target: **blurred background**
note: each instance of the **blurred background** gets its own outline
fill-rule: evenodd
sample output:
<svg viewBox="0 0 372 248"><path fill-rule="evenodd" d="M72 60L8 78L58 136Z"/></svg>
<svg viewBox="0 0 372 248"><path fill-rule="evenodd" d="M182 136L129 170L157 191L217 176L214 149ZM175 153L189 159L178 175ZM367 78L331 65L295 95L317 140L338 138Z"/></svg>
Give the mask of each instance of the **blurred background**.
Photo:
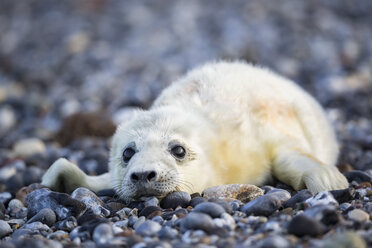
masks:
<svg viewBox="0 0 372 248"><path fill-rule="evenodd" d="M59 0L0 0L0 165L4 166L23 154L14 153L14 145L25 138L35 137L45 146L40 154L24 160L25 165L41 165L45 169L56 157L65 156L76 162L91 174L103 172L94 169L100 164L107 164L109 138L75 139L74 131L78 137L94 135L108 137L129 107L137 106L147 108L163 88L192 68L211 60L227 59L232 60L239 59L268 67L294 80L317 98L327 108L327 113L336 127L341 146L340 164L349 164L354 168L366 170L372 168L372 14L372 1L327 0L300 1L292 0L269 1L263 0L251 1L241 0L223 1L163 0L157 1Z"/></svg>

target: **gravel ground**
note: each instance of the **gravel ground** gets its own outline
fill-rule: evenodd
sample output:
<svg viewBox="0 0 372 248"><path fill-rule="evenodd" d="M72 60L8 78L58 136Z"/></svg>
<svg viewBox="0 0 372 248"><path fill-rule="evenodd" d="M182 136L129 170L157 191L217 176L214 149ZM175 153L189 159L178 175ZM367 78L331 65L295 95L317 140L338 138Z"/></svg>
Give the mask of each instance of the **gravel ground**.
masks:
<svg viewBox="0 0 372 248"><path fill-rule="evenodd" d="M372 246L372 187L372 14L372 2L368 0L353 1L234 1L110 1L101 0L83 1L23 1L1 0L0 5L0 243L1 247L199 247L361 247ZM86 173L94 175L106 172L110 136L126 110L134 106L148 107L161 90L188 70L201 63L218 59L240 59L266 66L294 80L315 96L325 108L337 131L341 149L338 166L351 183L348 190L326 192L313 196L306 190L297 192L280 183L259 189L241 185L211 190L219 193L236 191L242 193L223 200L198 194L174 193L159 203L156 199L126 205L110 190L94 193L82 188L70 194L52 192L38 184L45 170L59 157L65 157L79 165ZM237 195L253 196L248 200Z"/></svg>

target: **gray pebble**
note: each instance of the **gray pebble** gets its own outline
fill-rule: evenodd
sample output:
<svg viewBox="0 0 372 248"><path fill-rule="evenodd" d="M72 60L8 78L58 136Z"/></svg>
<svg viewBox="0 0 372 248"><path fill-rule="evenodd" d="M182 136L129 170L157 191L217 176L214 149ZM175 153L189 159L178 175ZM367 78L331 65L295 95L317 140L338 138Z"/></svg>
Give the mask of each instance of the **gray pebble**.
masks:
<svg viewBox="0 0 372 248"><path fill-rule="evenodd" d="M181 230L182 232L186 232L188 230L202 230L207 232L211 232L214 226L212 218L208 215L203 213L196 212L192 212L182 219L180 224Z"/></svg>
<svg viewBox="0 0 372 248"><path fill-rule="evenodd" d="M109 242L114 236L113 229L111 225L107 223L101 223L94 229L93 234L93 240L98 244L105 244Z"/></svg>
<svg viewBox="0 0 372 248"><path fill-rule="evenodd" d="M213 202L205 202L199 204L194 208L194 212L199 212L207 214L213 218L217 218L221 216L222 214L226 212L224 208L218 204Z"/></svg>
<svg viewBox="0 0 372 248"><path fill-rule="evenodd" d="M145 207L152 206L156 206L156 208L159 204L159 202L158 198L154 197L149 198L148 200L146 200L144 204L145 204Z"/></svg>
<svg viewBox="0 0 372 248"><path fill-rule="evenodd" d="M241 208L241 211L246 213L247 215L251 215L251 214L259 216L268 216L272 214L281 207L284 202L291 198L290 194L287 191L279 189L273 189L275 190L270 190L269 192L262 196L261 196L246 204Z"/></svg>
<svg viewBox="0 0 372 248"><path fill-rule="evenodd" d="M28 166L22 174L24 185L29 185L33 183L40 183L41 181L41 179L44 173L44 170L38 167L34 166L30 166L29 168Z"/></svg>
<svg viewBox="0 0 372 248"><path fill-rule="evenodd" d="M51 226L55 224L56 220L56 216L53 210L52 210L48 208L44 208L30 219L29 219L27 223L30 223L38 221L49 226Z"/></svg>
<svg viewBox="0 0 372 248"><path fill-rule="evenodd" d="M332 205L316 205L314 206L306 209L303 214L310 218L314 219L321 222L326 225L333 225L339 222L340 220L340 216L338 215L336 207Z"/></svg>
<svg viewBox="0 0 372 248"><path fill-rule="evenodd" d="M326 230L325 226L321 223L318 221L308 217L303 214L301 214L296 216L289 222L288 229L288 233L295 235L299 237L306 236L306 235L311 236L317 236L323 234Z"/></svg>
<svg viewBox="0 0 372 248"><path fill-rule="evenodd" d="M190 205L191 206L194 208L199 204L207 201L205 198L201 197L196 197L192 199L191 198Z"/></svg>
<svg viewBox="0 0 372 248"><path fill-rule="evenodd" d="M0 238L2 238L7 235L11 233L12 231L11 227L10 226L6 221L2 220L0 220Z"/></svg>
<svg viewBox="0 0 372 248"><path fill-rule="evenodd" d="M290 247L290 243L288 240L281 236L277 235L273 236L270 236L266 238L261 242L259 247L264 248L285 248Z"/></svg>
<svg viewBox="0 0 372 248"><path fill-rule="evenodd" d="M12 196L10 192L4 192L0 193L0 202L3 202L1 203L6 204L11 198L12 200Z"/></svg>
<svg viewBox="0 0 372 248"><path fill-rule="evenodd" d="M110 211L104 207L104 204L100 198L94 193L88 189L86 188L81 187L74 190L71 195L72 198L84 203L88 209L91 209L95 215L100 215L106 217L110 215Z"/></svg>
<svg viewBox="0 0 372 248"><path fill-rule="evenodd" d="M85 204L69 196L68 194L56 192L53 192L46 188L38 189L33 191L26 196L26 203L28 207L28 218L30 219L35 215L41 210L45 208L49 208L53 210L56 215L58 220L62 220L70 216L74 216L77 217L81 215L86 209Z"/></svg>
<svg viewBox="0 0 372 248"><path fill-rule="evenodd" d="M165 227L162 227L160 231L158 233L159 238L162 239L168 239L172 240L172 239L176 238L177 234L178 236L178 231L175 229L168 226L163 226Z"/></svg>
<svg viewBox="0 0 372 248"><path fill-rule="evenodd" d="M161 225L158 223L151 220L147 220L145 221L136 227L135 226L135 231L138 235L145 236L152 236L156 234L161 229Z"/></svg>
<svg viewBox="0 0 372 248"><path fill-rule="evenodd" d="M62 230L66 231L70 231L74 229L74 228L78 226L78 224L76 218L72 216L70 216L65 219L60 221L55 224L56 228Z"/></svg>
<svg viewBox="0 0 372 248"><path fill-rule="evenodd" d="M357 170L351 170L353 171L349 171L344 174L348 181L351 183L352 181L356 181L357 183L368 182L372 183L372 176L371 176L367 173L363 171Z"/></svg>
<svg viewBox="0 0 372 248"><path fill-rule="evenodd" d="M191 200L191 195L186 192L176 191L178 192L173 192L169 194L161 201L160 206L165 209L171 208L174 209L179 206L183 207L184 208L188 206Z"/></svg>
<svg viewBox="0 0 372 248"><path fill-rule="evenodd" d="M61 230L57 230L59 231L56 231L47 235L47 239L57 240L60 241L68 238L69 237L69 233Z"/></svg>
<svg viewBox="0 0 372 248"><path fill-rule="evenodd" d="M146 217L142 216L140 217L136 220L136 221L133 226L133 229L135 229L140 225L146 221Z"/></svg>
<svg viewBox="0 0 372 248"><path fill-rule="evenodd" d="M292 197L284 203L283 207L286 208L290 207L291 208L295 208L296 204L299 203L303 202L313 196L313 195L309 190L305 189L298 192Z"/></svg>
<svg viewBox="0 0 372 248"><path fill-rule="evenodd" d="M318 193L314 196L310 198L305 201L307 203L311 206L314 206L319 204L324 205L333 205L338 206L338 202L337 201L332 194L328 191L324 191Z"/></svg>
<svg viewBox="0 0 372 248"><path fill-rule="evenodd" d="M31 223L27 223L25 224L20 228L25 229L35 230L47 232L50 231L50 228L46 225L40 222L35 222Z"/></svg>

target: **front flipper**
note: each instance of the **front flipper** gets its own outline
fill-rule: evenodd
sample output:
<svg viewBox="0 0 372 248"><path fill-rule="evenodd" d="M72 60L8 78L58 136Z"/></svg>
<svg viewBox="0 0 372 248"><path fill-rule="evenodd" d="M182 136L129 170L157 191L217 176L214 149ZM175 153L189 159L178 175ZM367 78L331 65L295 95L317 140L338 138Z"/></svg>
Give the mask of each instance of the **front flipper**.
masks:
<svg viewBox="0 0 372 248"><path fill-rule="evenodd" d="M273 161L272 169L274 176L281 181L290 185L297 190L305 188L309 189L313 194L321 191L330 190L343 189L348 187L348 183L346 179L338 170L335 166L328 165L324 164L315 158L308 154L299 152L295 150L282 150L277 153Z"/></svg>
<svg viewBox="0 0 372 248"><path fill-rule="evenodd" d="M79 187L84 187L96 192L102 189L112 188L110 181L109 172L98 176L89 176L84 173L78 166L63 158L60 158L53 163L43 176L41 184L55 191L64 192L70 193Z"/></svg>

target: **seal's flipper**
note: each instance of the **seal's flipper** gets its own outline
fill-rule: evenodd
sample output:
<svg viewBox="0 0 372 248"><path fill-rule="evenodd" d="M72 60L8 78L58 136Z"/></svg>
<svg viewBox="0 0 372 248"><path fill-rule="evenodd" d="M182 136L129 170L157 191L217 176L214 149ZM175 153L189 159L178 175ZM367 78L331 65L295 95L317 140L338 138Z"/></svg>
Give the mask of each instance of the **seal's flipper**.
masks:
<svg viewBox="0 0 372 248"><path fill-rule="evenodd" d="M84 173L80 168L66 159L60 158L54 162L43 176L41 184L55 191L70 193L74 190L79 187L84 187L96 192L102 189L111 188L109 172L98 176L89 176Z"/></svg>

